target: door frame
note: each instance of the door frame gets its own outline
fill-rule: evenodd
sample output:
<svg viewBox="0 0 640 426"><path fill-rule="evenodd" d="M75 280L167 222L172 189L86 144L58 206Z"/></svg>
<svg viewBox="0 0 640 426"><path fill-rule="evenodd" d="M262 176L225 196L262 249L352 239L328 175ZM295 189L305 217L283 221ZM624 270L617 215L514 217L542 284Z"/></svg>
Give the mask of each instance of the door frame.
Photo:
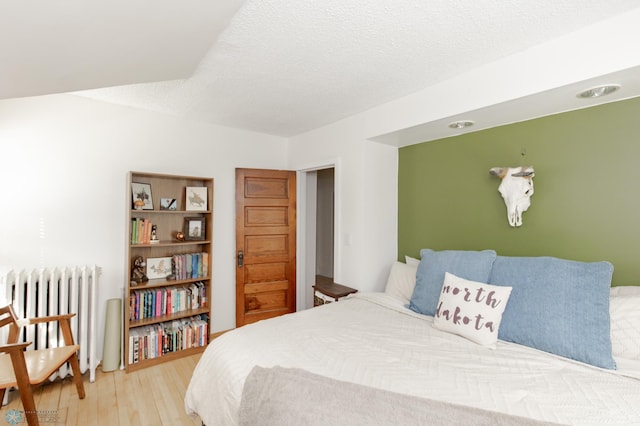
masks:
<svg viewBox="0 0 640 426"><path fill-rule="evenodd" d="M340 237L342 228L340 211L342 179L342 171L340 165L340 159L336 159L310 164L296 169L297 179L297 250L296 257L297 261L296 278L297 282L296 291L296 310L300 311L313 306L313 295L310 283L315 282L315 212L308 212L312 205L315 209L316 189L308 190L308 173L329 168L334 168L334 224L333 247L334 251L333 268L333 274L335 282L341 282L341 266ZM313 259L305 256L309 253L314 253Z"/></svg>

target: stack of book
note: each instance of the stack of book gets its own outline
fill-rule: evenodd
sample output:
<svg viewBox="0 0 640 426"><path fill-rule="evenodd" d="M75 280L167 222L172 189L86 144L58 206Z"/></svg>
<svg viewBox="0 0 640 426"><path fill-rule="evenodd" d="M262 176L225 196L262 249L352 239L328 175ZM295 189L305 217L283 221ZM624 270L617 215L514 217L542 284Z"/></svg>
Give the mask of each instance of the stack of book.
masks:
<svg viewBox="0 0 640 426"><path fill-rule="evenodd" d="M177 254L172 256L172 268L175 279L181 280L193 278L200 278L208 276L208 252L197 252L199 253L183 254Z"/></svg>
<svg viewBox="0 0 640 426"><path fill-rule="evenodd" d="M158 358L165 354L196 347L200 347L206 345L208 340L208 319L206 315L200 315L187 318L141 327L131 330L129 337L129 351L128 356L129 364L136 363L146 359Z"/></svg>
<svg viewBox="0 0 640 426"><path fill-rule="evenodd" d="M161 287L134 291L130 293L130 320L140 320L150 318L154 318L166 315L170 315L187 310L196 309L207 306L206 287L204 283L200 282L196 282L191 284L182 286Z"/></svg>
<svg viewBox="0 0 640 426"><path fill-rule="evenodd" d="M133 218L131 228L131 244L151 244L151 238L152 224L149 219Z"/></svg>

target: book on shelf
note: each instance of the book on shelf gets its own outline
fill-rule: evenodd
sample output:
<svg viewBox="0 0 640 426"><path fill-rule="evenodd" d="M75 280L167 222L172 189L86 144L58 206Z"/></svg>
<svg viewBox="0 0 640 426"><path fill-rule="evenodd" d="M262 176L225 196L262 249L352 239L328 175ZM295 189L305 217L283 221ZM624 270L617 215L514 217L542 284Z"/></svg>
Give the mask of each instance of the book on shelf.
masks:
<svg viewBox="0 0 640 426"><path fill-rule="evenodd" d="M131 225L131 244L151 244L152 242L151 237L153 224L149 219L137 218L133 218ZM153 240L158 242L160 240Z"/></svg>
<svg viewBox="0 0 640 426"><path fill-rule="evenodd" d="M193 255L191 254L185 254L184 260L185 270L185 278L191 278L192 276L192 264L193 266L192 259Z"/></svg>
<svg viewBox="0 0 640 426"><path fill-rule="evenodd" d="M134 364L147 359L151 359L160 357L168 353L199 347L206 345L208 341L208 316L204 314L185 318L136 328L131 330L129 334L129 352L127 356L129 364Z"/></svg>
<svg viewBox="0 0 640 426"><path fill-rule="evenodd" d="M186 285L164 287L144 290L136 290L130 293L129 298L129 316L131 321L156 318L167 315L172 315L191 310L206 307L206 285L202 282L197 282Z"/></svg>
<svg viewBox="0 0 640 426"><path fill-rule="evenodd" d="M205 252L182 254L172 255L172 266L173 270L172 272L176 279L183 280L195 278L202 278L207 276L208 270L208 253Z"/></svg>

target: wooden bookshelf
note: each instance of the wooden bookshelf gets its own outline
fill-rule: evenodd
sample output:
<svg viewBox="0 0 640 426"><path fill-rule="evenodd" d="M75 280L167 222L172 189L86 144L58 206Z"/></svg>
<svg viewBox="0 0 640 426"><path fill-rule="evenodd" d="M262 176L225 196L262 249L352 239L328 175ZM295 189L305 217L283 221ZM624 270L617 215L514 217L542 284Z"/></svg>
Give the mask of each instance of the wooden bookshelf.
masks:
<svg viewBox="0 0 640 426"><path fill-rule="evenodd" d="M210 178L139 172L131 171L128 176L127 191L126 275L126 290L123 313L124 317L124 359L127 372L197 353L205 349L211 332L212 258L214 180ZM145 264L141 270L147 279L132 274L137 258L142 258ZM144 206L135 207L135 200L143 202ZM178 240L179 233L184 234L184 239ZM151 233L152 225L155 225L155 233Z"/></svg>

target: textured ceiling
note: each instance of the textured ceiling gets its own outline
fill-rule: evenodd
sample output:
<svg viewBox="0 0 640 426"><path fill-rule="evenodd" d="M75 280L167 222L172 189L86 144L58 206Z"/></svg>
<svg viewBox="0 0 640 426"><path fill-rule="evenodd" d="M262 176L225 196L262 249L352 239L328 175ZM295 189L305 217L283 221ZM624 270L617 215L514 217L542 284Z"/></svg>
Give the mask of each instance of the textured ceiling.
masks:
<svg viewBox="0 0 640 426"><path fill-rule="evenodd" d="M188 8L181 2L149 0L111 0L107 1L87 0L58 0L54 1L20 0L0 2L0 98L22 97L136 83L184 78L191 75L242 2L238 0L190 0Z"/></svg>
<svg viewBox="0 0 640 426"><path fill-rule="evenodd" d="M191 119L289 137L305 132L402 97L603 20L639 8L637 0L541 0L533 2L515 2L511 0L417 0L413 1L311 0L263 0L196 2L196 8L169 7L164 3L146 2L147 10L131 10L130 2L91 2L100 5L100 19L78 0L78 8L65 13L65 24L74 30L71 39L83 40L82 31L98 26L109 30L101 37L96 33L84 44L75 40L73 47L86 53L93 44L97 52L113 50L105 73L95 69L90 79L78 80L77 87L64 87L64 92L103 86L80 94L92 98L171 114ZM153 54L138 57L139 70L131 59L146 52L143 48L135 49L122 59L115 54L124 48L123 31L134 45L142 38ZM67 68L83 63L83 55L59 55ZM62 28L39 14L37 23L64 33ZM22 56L43 54L34 44L19 51ZM9 19L0 14L0 36L5 31L2 26ZM47 32L38 28L40 40L47 40ZM133 26L124 26L138 16L142 19ZM0 52L10 44L6 40L0 43ZM1 90L3 76L0 72L0 96L8 90ZM127 12L124 17L118 13L118 6ZM193 65L194 56L199 59L198 66ZM91 66L101 66L96 60Z"/></svg>

